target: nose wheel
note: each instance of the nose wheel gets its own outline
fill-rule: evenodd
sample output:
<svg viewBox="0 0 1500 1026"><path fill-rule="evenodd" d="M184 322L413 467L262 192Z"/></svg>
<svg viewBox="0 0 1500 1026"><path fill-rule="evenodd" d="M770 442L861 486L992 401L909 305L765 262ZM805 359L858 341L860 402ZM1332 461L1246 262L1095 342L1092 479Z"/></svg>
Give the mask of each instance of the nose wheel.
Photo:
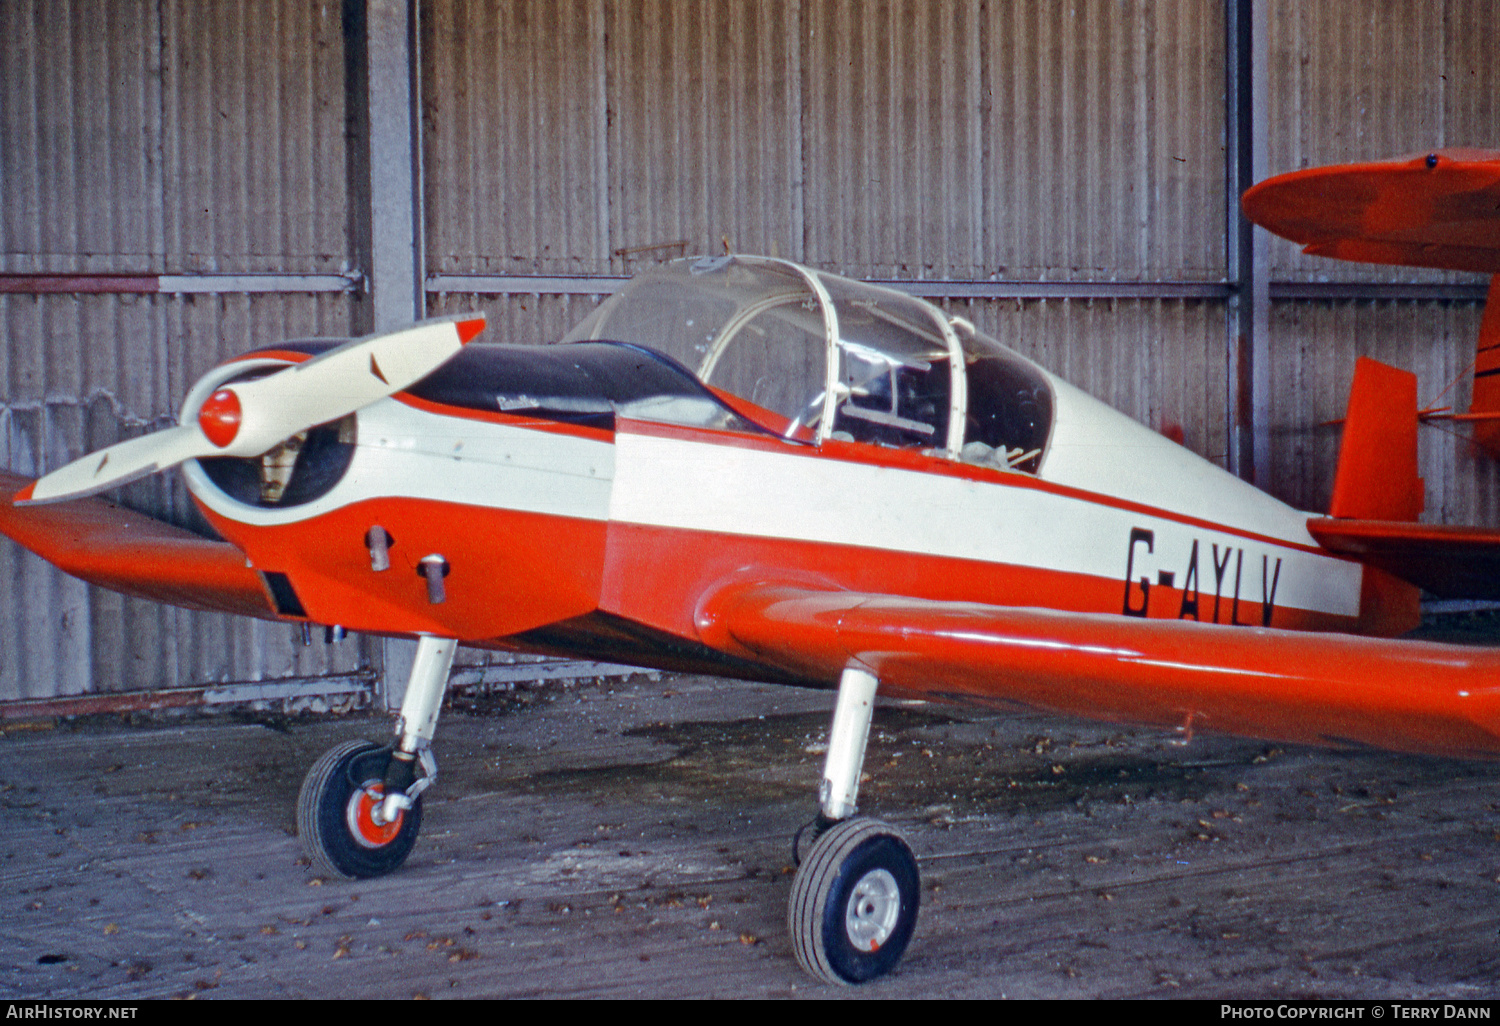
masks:
<svg viewBox="0 0 1500 1026"><path fill-rule="evenodd" d="M298 832L316 870L329 874L363 879L391 873L403 864L416 842L422 817L421 794L436 780L437 766L430 749L457 640L422 635L418 644L396 731L398 739L393 749L364 741L347 742L327 751L307 774L300 793L297 812Z"/></svg>
<svg viewBox="0 0 1500 1026"><path fill-rule="evenodd" d="M329 875L359 878L380 876L398 869L410 854L419 833L422 814L421 798L388 820L383 815L386 773L392 751L367 741L351 741L327 751L306 775L299 797L297 811L298 834L316 870Z"/></svg>
<svg viewBox="0 0 1500 1026"><path fill-rule="evenodd" d="M902 835L889 825L861 817L841 821L819 837L795 876L789 910L789 930L798 962L814 977L836 984L863 983L886 973L899 962L914 932L920 900L920 879L916 860Z"/></svg>

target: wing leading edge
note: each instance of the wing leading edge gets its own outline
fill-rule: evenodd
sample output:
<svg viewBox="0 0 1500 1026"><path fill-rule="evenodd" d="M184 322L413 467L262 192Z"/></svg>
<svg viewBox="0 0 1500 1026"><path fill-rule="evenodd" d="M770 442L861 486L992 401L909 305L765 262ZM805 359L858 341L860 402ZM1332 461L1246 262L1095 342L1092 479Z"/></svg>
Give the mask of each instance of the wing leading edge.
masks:
<svg viewBox="0 0 1500 1026"><path fill-rule="evenodd" d="M1339 746L1364 745L1405 752L1458 757L1500 757L1500 652L1479 648L1022 608L821 590L798 585L731 585L714 595L700 613L700 632L709 645L831 681L851 662L868 666L888 692L988 707L1019 706L1104 720L1204 729L1272 740Z"/></svg>
<svg viewBox="0 0 1500 1026"><path fill-rule="evenodd" d="M248 567L243 553L231 544L207 539L99 499L84 499L43 506L17 507L11 500L31 479L0 471L0 532L68 573L111 590L187 608L240 614L269 619L277 618L264 581L256 571Z"/></svg>

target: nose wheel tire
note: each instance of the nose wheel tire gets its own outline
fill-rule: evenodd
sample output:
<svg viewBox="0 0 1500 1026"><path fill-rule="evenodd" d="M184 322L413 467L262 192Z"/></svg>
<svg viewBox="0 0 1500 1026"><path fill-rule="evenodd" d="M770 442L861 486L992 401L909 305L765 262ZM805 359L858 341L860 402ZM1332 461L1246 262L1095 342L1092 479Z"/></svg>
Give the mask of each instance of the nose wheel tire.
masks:
<svg viewBox="0 0 1500 1026"><path fill-rule="evenodd" d="M384 798L384 778L391 751L368 741L351 741L330 749L313 765L302 785L297 808L298 834L315 870L326 874L354 878L369 878L393 872L403 864L416 842L421 822L421 798L389 823L378 823L374 814Z"/></svg>
<svg viewBox="0 0 1500 1026"><path fill-rule="evenodd" d="M916 860L904 838L894 828L874 820L857 818L838 823L820 835L795 875L789 910L789 930L797 960L810 975L833 984L865 983L890 971L900 960L914 932L920 900L920 878Z"/></svg>

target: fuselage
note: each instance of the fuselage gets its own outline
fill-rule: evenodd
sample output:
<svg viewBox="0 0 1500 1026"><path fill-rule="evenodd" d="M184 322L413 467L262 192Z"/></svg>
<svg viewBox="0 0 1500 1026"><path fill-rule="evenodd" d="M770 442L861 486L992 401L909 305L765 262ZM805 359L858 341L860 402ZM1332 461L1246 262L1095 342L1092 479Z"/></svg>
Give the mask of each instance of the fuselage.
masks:
<svg viewBox="0 0 1500 1026"><path fill-rule="evenodd" d="M730 414L724 423L631 393L626 403L586 384L552 389L569 395L506 405L493 394L526 394L526 385L496 380L467 397L454 385L379 401L360 411L343 473L322 493L286 506L232 496L197 463L187 465L189 487L208 518L267 576L282 613L382 634L441 634L479 645L595 653L640 664L756 675L757 667L728 662L702 644L695 621L703 600L723 583L751 576L880 594L1287 629L1354 630L1360 625L1361 567L1319 550L1299 513L1054 378L1055 416L1046 457L1037 474L971 464L936 452L828 438L817 445ZM484 349L472 346L465 388L485 373L502 378L518 353L487 363ZM446 562L443 602L430 602L420 563L432 555ZM369 536L377 528L388 532L390 569L372 570ZM706 402L683 382L673 403Z"/></svg>

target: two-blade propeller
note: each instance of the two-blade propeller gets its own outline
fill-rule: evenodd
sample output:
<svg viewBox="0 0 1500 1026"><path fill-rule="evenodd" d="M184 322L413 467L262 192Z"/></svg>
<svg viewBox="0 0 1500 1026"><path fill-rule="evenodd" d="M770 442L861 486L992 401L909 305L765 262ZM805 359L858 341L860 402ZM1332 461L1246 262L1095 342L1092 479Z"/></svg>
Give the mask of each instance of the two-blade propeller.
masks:
<svg viewBox="0 0 1500 1026"><path fill-rule="evenodd" d="M16 504L40 504L80 498L113 488L191 459L218 456L250 457L259 455L297 433L340 418L412 386L444 364L485 327L484 317L478 315L424 322L399 331L356 339L311 359L257 379L228 383L213 392L190 421L187 411L180 426L121 442L72 462L40 478L15 497Z"/></svg>

